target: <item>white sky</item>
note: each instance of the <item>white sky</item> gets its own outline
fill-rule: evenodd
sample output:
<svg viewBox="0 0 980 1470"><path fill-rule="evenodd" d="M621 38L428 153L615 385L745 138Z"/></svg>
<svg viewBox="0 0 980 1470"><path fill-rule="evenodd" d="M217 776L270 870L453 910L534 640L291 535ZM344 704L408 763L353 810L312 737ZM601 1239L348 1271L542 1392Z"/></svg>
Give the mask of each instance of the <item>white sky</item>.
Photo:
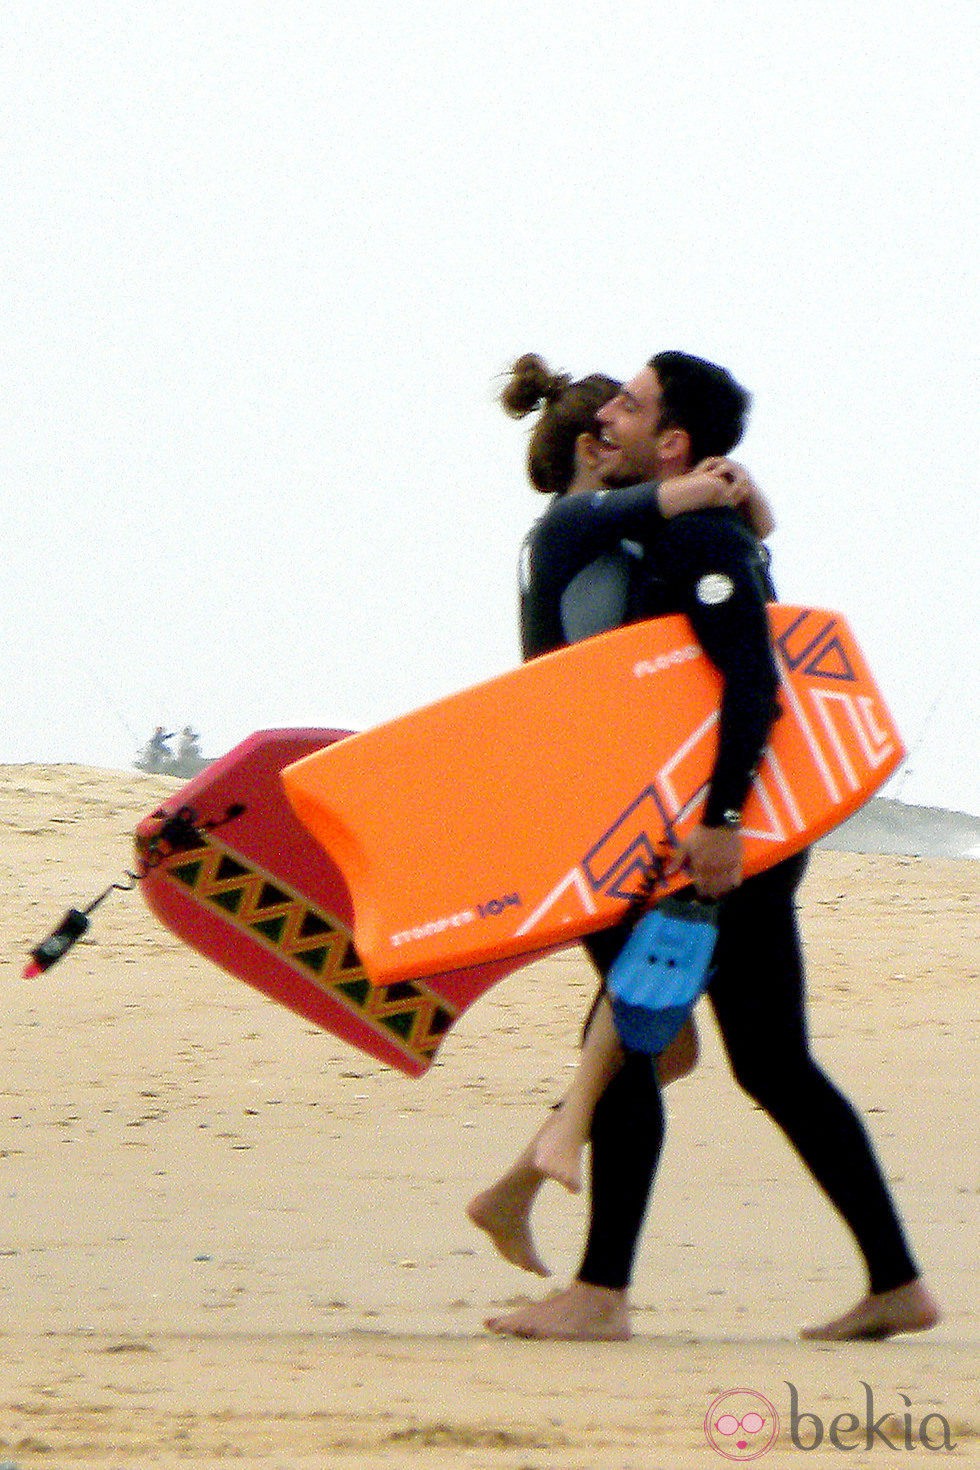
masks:
<svg viewBox="0 0 980 1470"><path fill-rule="evenodd" d="M632 374L656 349L678 346L725 362L756 394L752 425L741 452L777 507L776 572L783 599L842 609L860 638L914 754L898 789L903 799L980 813L978 638L978 109L980 10L976 0L797 0L622 0L610 7L573 0L409 0L325 5L322 0L32 0L0 10L0 524L5 554L0 600L5 694L0 761L74 761L126 768L156 724L197 726L209 755L268 725L366 726L516 664L515 563L521 536L543 505L523 479L524 433L494 403L499 374L520 351L537 350L564 369Z"/></svg>

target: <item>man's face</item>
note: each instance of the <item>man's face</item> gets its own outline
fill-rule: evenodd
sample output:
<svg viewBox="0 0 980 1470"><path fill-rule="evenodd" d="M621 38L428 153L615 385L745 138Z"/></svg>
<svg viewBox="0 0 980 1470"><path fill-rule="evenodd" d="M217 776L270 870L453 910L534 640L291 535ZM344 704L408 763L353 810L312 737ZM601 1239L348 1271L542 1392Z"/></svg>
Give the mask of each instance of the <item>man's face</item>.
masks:
<svg viewBox="0 0 980 1470"><path fill-rule="evenodd" d="M646 366L598 411L597 417L601 428L601 441L604 447L604 458L601 470L604 481L610 485L630 485L658 477L662 468L658 449L662 412L662 392L654 368Z"/></svg>

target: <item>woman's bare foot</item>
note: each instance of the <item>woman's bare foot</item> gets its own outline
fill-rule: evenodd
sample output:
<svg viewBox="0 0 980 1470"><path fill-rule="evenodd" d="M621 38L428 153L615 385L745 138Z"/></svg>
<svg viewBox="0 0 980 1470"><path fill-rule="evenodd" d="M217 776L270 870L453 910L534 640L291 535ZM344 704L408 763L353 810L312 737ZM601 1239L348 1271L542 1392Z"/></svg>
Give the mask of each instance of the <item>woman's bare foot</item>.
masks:
<svg viewBox="0 0 980 1470"><path fill-rule="evenodd" d="M496 1334L539 1340L625 1341L631 1337L627 1296L624 1291L616 1291L574 1280L569 1287L540 1302L532 1303L508 1314L487 1319L486 1326Z"/></svg>
<svg viewBox="0 0 980 1470"><path fill-rule="evenodd" d="M510 1262L526 1270L547 1278L551 1273L539 1256L531 1234L530 1215L534 1200L545 1176L534 1167L529 1152L506 1174L488 1189L476 1195L468 1204L466 1212L469 1219L489 1235L498 1253Z"/></svg>
<svg viewBox="0 0 980 1470"><path fill-rule="evenodd" d="M823 1325L801 1329L800 1337L811 1340L842 1341L862 1339L883 1339L899 1333L927 1330L939 1322L942 1316L937 1300L919 1279L887 1292L867 1295L845 1314Z"/></svg>

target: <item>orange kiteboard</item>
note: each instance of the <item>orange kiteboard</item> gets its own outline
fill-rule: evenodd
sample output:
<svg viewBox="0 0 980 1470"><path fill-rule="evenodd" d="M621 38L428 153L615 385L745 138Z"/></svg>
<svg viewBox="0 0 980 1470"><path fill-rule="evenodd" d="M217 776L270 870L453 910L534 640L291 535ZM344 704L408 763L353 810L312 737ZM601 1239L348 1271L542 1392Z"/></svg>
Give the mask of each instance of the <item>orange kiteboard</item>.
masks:
<svg viewBox="0 0 980 1470"><path fill-rule="evenodd" d="M699 819L716 750L721 680L683 616L670 616L627 626L546 655L490 681L317 752L283 769L285 792L298 818L341 869L351 897L356 948L371 981L385 984L552 949L616 922L653 887L659 895L687 881L684 875L662 879L663 856ZM748 876L798 851L847 818L879 788L904 757L902 742L847 623L836 612L774 604L768 611L782 683L781 712L743 812L745 872Z"/></svg>

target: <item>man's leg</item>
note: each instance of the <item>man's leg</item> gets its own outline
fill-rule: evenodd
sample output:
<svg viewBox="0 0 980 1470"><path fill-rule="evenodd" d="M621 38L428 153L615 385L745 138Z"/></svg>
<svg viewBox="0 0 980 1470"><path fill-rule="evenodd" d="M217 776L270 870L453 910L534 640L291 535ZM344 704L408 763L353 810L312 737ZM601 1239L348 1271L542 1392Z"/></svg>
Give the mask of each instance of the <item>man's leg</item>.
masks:
<svg viewBox="0 0 980 1470"><path fill-rule="evenodd" d="M627 1295L635 1253L663 1141L664 1115L655 1068L650 1057L627 1051L622 1065L595 1107L591 1135L591 1215L585 1252L579 1274L569 1287L546 1300L489 1320L486 1325L498 1333L523 1337L591 1340L624 1339L630 1336Z"/></svg>
<svg viewBox="0 0 980 1470"><path fill-rule="evenodd" d="M883 1336L933 1325L939 1312L922 1283L869 1137L854 1109L818 1066L810 1053L804 1009L804 975L793 895L806 865L801 856L753 878L723 901L710 997L737 1081L783 1130L815 1178L850 1227L867 1264L870 1291L857 1308L823 1329L811 1329L810 1336Z"/></svg>
<svg viewBox="0 0 980 1470"><path fill-rule="evenodd" d="M564 1103L555 1108L513 1165L490 1186L473 1197L466 1208L469 1219L488 1234L495 1247L504 1258L526 1270L544 1276L551 1274L538 1253L531 1226L531 1213L539 1190L548 1178L555 1178L570 1188L567 1143L561 1143L561 1155L556 1161L556 1118L560 1117ZM699 1052L698 1037L693 1018L689 1018L667 1049L653 1060L661 1088L691 1073L697 1063ZM589 1103L587 1124L584 1118L578 1126L590 1134L594 1103ZM578 1148L580 1144L577 1132L571 1147ZM617 1058L622 1061L622 1051L617 1042ZM567 1139L567 1130L560 1130Z"/></svg>

